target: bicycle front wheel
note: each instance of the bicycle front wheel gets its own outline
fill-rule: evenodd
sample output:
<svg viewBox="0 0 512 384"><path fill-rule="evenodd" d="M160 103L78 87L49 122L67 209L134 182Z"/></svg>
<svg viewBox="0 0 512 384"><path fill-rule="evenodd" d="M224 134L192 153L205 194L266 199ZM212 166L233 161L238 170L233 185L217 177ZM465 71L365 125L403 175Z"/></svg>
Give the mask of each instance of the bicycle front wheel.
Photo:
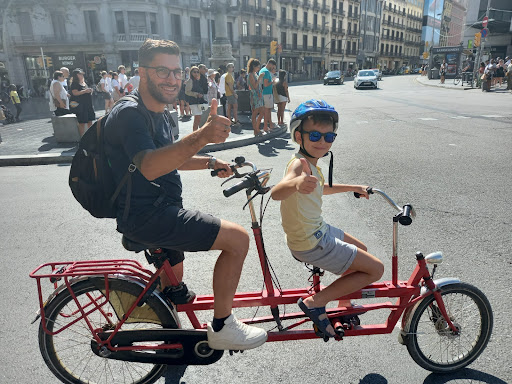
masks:
<svg viewBox="0 0 512 384"><path fill-rule="evenodd" d="M51 302L45 310L48 331L54 332L68 325L70 326L53 336L44 332L41 324L39 331L39 347L45 362L54 375L64 383L130 383L134 384L153 383L161 377L167 365L129 362L99 357L91 349L92 334L84 319L70 324L81 316L78 306L68 290L64 290ZM109 293L109 301L98 310L90 313L87 317L94 329L112 330L135 301L144 288L133 282L109 277L108 281ZM178 328L176 319L167 306L152 294L143 306L137 307L123 325L121 330L156 328ZM90 311L94 302L105 301L105 279L101 277L93 277L73 285L73 291L80 306Z"/></svg>
<svg viewBox="0 0 512 384"><path fill-rule="evenodd" d="M433 295L426 298L420 303L411 318L411 322L407 339L407 348L414 361L426 370L439 373L445 373L458 370L470 364L483 352L490 338L493 325L493 313L489 302L485 295L474 286L464 283L458 283L441 288L442 297L449 317L459 332L454 334L443 317Z"/></svg>
<svg viewBox="0 0 512 384"><path fill-rule="evenodd" d="M454 85L458 85L460 83L461 79L461 77L457 77L455 78L454 79Z"/></svg>

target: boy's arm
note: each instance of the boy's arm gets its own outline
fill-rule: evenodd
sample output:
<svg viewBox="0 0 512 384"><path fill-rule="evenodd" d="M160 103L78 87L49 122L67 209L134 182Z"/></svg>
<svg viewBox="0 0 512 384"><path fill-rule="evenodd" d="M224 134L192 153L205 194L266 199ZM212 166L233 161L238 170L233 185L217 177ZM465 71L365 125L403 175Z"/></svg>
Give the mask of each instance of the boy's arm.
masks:
<svg viewBox="0 0 512 384"><path fill-rule="evenodd" d="M284 178L275 186L272 189L271 195L273 199L279 201L284 200L296 192L307 194L312 193L318 184L318 179L314 176L312 176L309 164L306 159L302 158L298 161L293 161L289 168Z"/></svg>
<svg viewBox="0 0 512 384"><path fill-rule="evenodd" d="M350 192L354 192L358 193L362 196L360 197L365 197L367 200L369 197L369 195L367 191L368 186L360 185L352 185L338 184L333 184L333 186L331 187L327 186L329 185L324 185L323 195L328 195L337 193Z"/></svg>

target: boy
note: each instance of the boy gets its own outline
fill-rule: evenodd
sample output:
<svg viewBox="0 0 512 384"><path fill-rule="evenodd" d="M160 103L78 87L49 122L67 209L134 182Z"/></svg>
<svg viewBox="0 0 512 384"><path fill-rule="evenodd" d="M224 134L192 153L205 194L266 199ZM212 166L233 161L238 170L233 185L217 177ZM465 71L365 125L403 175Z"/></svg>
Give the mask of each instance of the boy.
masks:
<svg viewBox="0 0 512 384"><path fill-rule="evenodd" d="M325 311L326 304L342 296L347 295L381 278L384 268L380 260L368 253L364 244L352 236L324 222L321 216L322 196L344 192L356 192L368 199L367 186L338 184L324 185L324 178L320 169L317 165L318 159L326 155L330 149L335 138L338 125L338 114L333 107L321 100L310 100L299 105L292 115L290 126L292 140L300 145L299 151L287 165L284 178L272 190L272 199L281 201L282 224L291 253L297 259L342 276L326 288L312 296L299 300L298 305L311 319L325 336L334 337L335 333ZM351 301L345 300L338 305L348 307Z"/></svg>

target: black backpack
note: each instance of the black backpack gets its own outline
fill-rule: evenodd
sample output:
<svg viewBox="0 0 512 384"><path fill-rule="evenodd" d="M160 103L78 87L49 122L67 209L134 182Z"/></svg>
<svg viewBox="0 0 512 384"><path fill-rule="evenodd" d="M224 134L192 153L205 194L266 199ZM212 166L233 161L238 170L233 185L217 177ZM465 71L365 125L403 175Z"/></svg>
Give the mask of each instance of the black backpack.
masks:
<svg viewBox="0 0 512 384"><path fill-rule="evenodd" d="M117 214L116 199L124 185L127 184L127 190L125 210L123 216L123 220L127 219L129 210L132 184L131 175L138 169L133 163L129 164L128 168L120 183L116 185L112 171L104 150L104 130L107 113L94 123L86 132L80 140L78 149L72 161L69 177L69 185L76 200L93 216L99 218L116 218ZM132 101L137 103L137 109L143 113L150 124L151 133L153 137L154 131L154 123L152 117L145 107L138 103L139 99L136 95L131 94L122 97L117 103L125 101Z"/></svg>

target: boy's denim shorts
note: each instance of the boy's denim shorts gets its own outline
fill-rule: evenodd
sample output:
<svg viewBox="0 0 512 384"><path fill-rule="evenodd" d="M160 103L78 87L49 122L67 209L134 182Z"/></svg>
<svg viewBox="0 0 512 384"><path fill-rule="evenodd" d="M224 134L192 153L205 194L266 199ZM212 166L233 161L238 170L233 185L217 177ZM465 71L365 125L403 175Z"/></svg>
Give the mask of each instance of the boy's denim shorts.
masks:
<svg viewBox="0 0 512 384"><path fill-rule="evenodd" d="M313 249L306 251L295 251L291 250L293 256L301 262L308 263L337 275L340 275L347 271L355 258L358 249L355 245L344 242L344 231L332 226L327 225L327 233L318 235L322 236L319 242Z"/></svg>

